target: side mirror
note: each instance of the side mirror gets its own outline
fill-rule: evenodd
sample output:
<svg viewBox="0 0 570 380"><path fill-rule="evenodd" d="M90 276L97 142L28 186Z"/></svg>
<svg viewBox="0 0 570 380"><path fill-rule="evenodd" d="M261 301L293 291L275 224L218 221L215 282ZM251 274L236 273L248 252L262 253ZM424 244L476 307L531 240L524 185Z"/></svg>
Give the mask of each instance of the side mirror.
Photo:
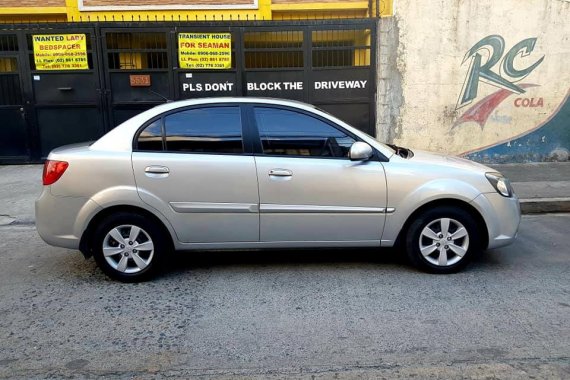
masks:
<svg viewBox="0 0 570 380"><path fill-rule="evenodd" d="M349 152L349 156L350 160L355 161L362 161L367 160L372 157L373 153L373 149L369 144L362 142L356 142L352 144Z"/></svg>

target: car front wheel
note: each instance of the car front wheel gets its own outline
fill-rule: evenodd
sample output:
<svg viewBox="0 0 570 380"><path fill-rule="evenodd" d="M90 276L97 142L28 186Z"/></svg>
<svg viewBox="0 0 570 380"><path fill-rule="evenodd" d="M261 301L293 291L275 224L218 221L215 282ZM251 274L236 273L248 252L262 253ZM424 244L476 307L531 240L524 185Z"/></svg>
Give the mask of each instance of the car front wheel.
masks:
<svg viewBox="0 0 570 380"><path fill-rule="evenodd" d="M411 224L406 237L406 248L409 259L416 267L427 272L444 274L457 272L465 267L480 248L480 237L476 222L470 214L463 209L452 207L437 207L423 213Z"/></svg>
<svg viewBox="0 0 570 380"><path fill-rule="evenodd" d="M153 222L141 215L126 213L118 213L105 218L95 232L93 243L94 258L101 270L111 278L124 282L135 282L144 281L152 277L156 272L167 248L166 240L163 231Z"/></svg>

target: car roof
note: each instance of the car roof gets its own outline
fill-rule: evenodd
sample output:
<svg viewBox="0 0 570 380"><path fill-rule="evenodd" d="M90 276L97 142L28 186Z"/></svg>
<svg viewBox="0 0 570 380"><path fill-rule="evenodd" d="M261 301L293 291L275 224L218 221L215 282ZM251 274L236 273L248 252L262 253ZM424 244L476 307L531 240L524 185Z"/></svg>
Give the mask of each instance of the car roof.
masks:
<svg viewBox="0 0 570 380"><path fill-rule="evenodd" d="M153 108L148 111L156 110L160 113L170 110L188 106L203 104L226 103L255 103L262 104L285 105L294 106L298 108L317 109L314 105L295 100L282 99L267 97L209 97L205 98L201 98L173 101L169 101Z"/></svg>

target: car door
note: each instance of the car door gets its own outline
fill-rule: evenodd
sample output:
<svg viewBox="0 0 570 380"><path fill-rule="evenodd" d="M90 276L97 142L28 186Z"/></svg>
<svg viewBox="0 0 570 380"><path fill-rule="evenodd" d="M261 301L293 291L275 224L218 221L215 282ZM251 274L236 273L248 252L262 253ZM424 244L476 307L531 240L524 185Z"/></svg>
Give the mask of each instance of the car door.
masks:
<svg viewBox="0 0 570 380"><path fill-rule="evenodd" d="M259 238L259 224L257 180L254 157L244 149L240 105L202 106L183 109L165 114L150 122L140 133L131 158L139 195L144 202L163 213L171 222L181 242L193 243L257 242Z"/></svg>
<svg viewBox="0 0 570 380"><path fill-rule="evenodd" d="M385 172L380 161L373 159L366 161L351 161L348 157L350 146L358 139L322 117L298 110L273 106L255 106L250 109L254 116L250 118L259 136L256 158L260 203L260 241L265 242L287 242L289 246L296 242L312 242L316 245L326 242L342 242L361 245L379 245L385 220L386 194Z"/></svg>

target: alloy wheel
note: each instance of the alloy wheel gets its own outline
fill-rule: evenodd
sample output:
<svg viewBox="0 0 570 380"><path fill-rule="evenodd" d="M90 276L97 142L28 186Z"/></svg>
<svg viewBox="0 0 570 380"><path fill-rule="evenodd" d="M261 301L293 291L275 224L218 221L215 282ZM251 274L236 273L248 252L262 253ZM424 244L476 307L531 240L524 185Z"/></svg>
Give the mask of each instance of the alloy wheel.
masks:
<svg viewBox="0 0 570 380"><path fill-rule="evenodd" d="M154 256L154 244L148 233L140 227L133 225L120 225L110 230L105 236L103 240L103 255L108 264L114 269L122 273L132 274L140 272L149 266Z"/></svg>
<svg viewBox="0 0 570 380"><path fill-rule="evenodd" d="M419 245L420 251L424 258L431 264L442 267L454 265L460 261L468 251L469 245L469 234L465 226L455 219L449 218L441 218L433 221L426 225L421 232L419 239Z"/></svg>

